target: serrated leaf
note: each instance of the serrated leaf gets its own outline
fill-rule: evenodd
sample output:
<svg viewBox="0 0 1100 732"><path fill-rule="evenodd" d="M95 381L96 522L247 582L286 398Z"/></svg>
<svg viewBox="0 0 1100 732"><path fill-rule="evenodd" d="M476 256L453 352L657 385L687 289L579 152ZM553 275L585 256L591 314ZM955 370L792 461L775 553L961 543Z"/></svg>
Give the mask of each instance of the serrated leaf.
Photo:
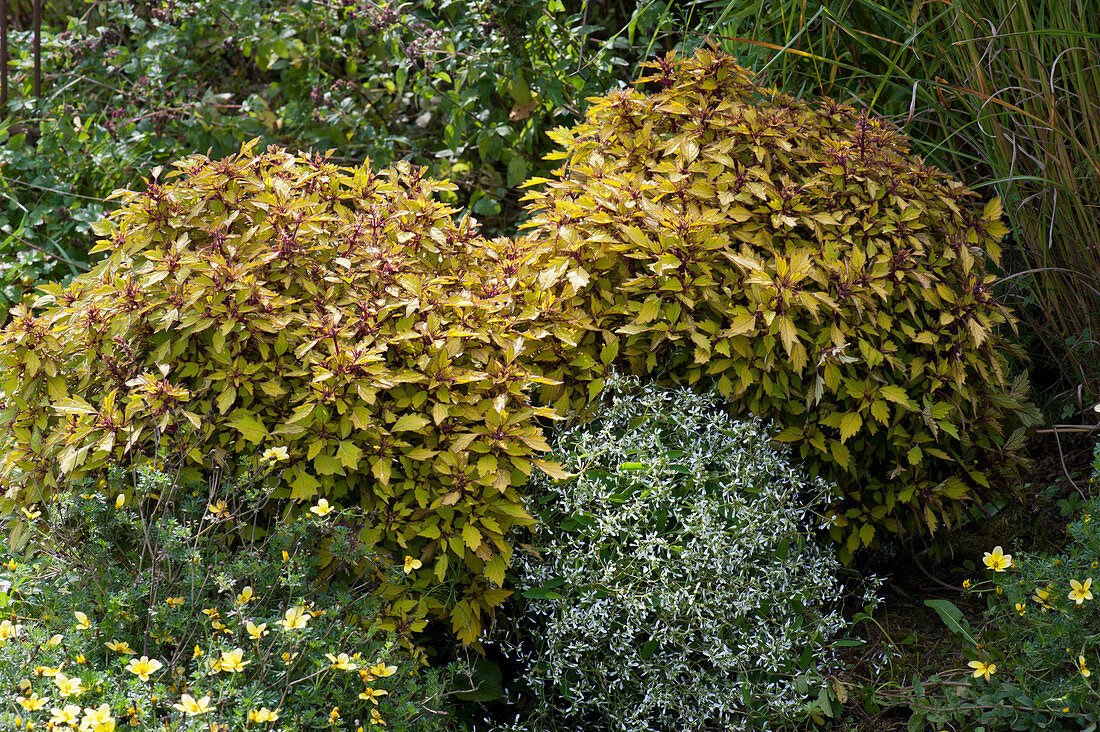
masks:
<svg viewBox="0 0 1100 732"><path fill-rule="evenodd" d="M839 425L841 443L844 443L848 439L858 433L863 423L862 417L857 412L849 412L842 415Z"/></svg>
<svg viewBox="0 0 1100 732"><path fill-rule="evenodd" d="M650 296L643 304L635 321L638 324L644 324L652 321L657 318L661 308L662 301L654 296Z"/></svg>
<svg viewBox="0 0 1100 732"><path fill-rule="evenodd" d="M349 470L355 470L364 453L360 448L350 441L345 440L340 442L335 456L339 460L343 467Z"/></svg>
<svg viewBox="0 0 1100 732"><path fill-rule="evenodd" d="M565 470L561 464L556 462L532 458L530 462L539 468L543 472L550 477L554 479L563 479L571 477L573 475Z"/></svg>
<svg viewBox="0 0 1100 732"><path fill-rule="evenodd" d="M254 413L245 411L238 410L235 417L229 421L229 425L236 429L247 441L258 444L269 436L269 434L264 424L258 419Z"/></svg>
<svg viewBox="0 0 1100 732"><path fill-rule="evenodd" d="M391 430L395 432L404 431L419 431L429 423L429 420L420 415L412 414L406 414L399 419L393 426Z"/></svg>

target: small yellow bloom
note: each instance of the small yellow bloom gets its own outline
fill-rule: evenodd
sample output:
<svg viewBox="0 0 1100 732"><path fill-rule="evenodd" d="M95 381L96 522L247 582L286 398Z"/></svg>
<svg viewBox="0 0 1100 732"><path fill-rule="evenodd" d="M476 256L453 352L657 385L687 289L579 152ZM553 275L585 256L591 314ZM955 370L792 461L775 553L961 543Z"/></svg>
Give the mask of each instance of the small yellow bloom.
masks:
<svg viewBox="0 0 1100 732"><path fill-rule="evenodd" d="M292 654L288 652L281 653L281 657L284 662L289 664L291 660L297 657L299 654L296 652Z"/></svg>
<svg viewBox="0 0 1100 732"><path fill-rule="evenodd" d="M346 653L340 653L339 656L327 653L325 655L335 669L350 671L355 671L358 667Z"/></svg>
<svg viewBox="0 0 1100 732"><path fill-rule="evenodd" d="M1015 608L1018 614L1022 616L1026 614L1026 605L1023 603L1016 603Z"/></svg>
<svg viewBox="0 0 1100 732"><path fill-rule="evenodd" d="M21 507L20 512L21 510L22 515L30 521L34 521L41 516L41 511L37 510L35 505L31 505L29 508L25 507Z"/></svg>
<svg viewBox="0 0 1100 732"><path fill-rule="evenodd" d="M996 546L991 554L989 551L984 554L983 561L986 566L996 572L1002 572L1006 569L1012 566L1012 556L1004 554L1001 546Z"/></svg>
<svg viewBox="0 0 1100 732"><path fill-rule="evenodd" d="M78 622L75 628L81 630L89 629L91 625L89 618L84 612L78 611L74 611L74 616Z"/></svg>
<svg viewBox="0 0 1100 732"><path fill-rule="evenodd" d="M1081 604L1086 600L1092 600L1093 596L1090 589L1092 584L1092 578L1087 578L1083 584L1075 580L1070 580L1072 590L1068 595L1069 599L1074 600L1077 605Z"/></svg>
<svg viewBox="0 0 1100 732"><path fill-rule="evenodd" d="M383 661L369 668L369 672L378 678L385 678L393 675L397 670L397 666L393 665L386 665Z"/></svg>
<svg viewBox="0 0 1100 732"><path fill-rule="evenodd" d="M359 694L359 698L370 701L374 705L378 705L378 698L385 695L388 695L388 691L384 690L377 690L367 686L364 691Z"/></svg>
<svg viewBox="0 0 1100 732"><path fill-rule="evenodd" d="M277 721L279 718L277 711L272 711L266 707L262 707L258 710L249 710L248 715L248 721L251 723L264 723Z"/></svg>
<svg viewBox="0 0 1100 732"><path fill-rule="evenodd" d="M68 704L61 708L51 708L52 716L48 723L55 726L60 725L69 725L74 727L78 725L79 716L82 710L80 706L72 704Z"/></svg>
<svg viewBox="0 0 1100 732"><path fill-rule="evenodd" d="M15 699L23 708L29 711L34 711L43 708L48 703L49 699L48 697L43 698L39 697L36 692L32 692L29 696L19 696Z"/></svg>
<svg viewBox="0 0 1100 732"><path fill-rule="evenodd" d="M330 720L333 724L340 718L339 707L335 706L331 711L329 715L330 716Z"/></svg>
<svg viewBox="0 0 1100 732"><path fill-rule="evenodd" d="M228 506L225 500L220 499L212 504L208 504L207 508L216 518L228 514Z"/></svg>
<svg viewBox="0 0 1100 732"><path fill-rule="evenodd" d="M245 666L252 662L250 661L243 661L244 650L240 648L227 652L223 652L219 663L222 670L232 673L236 673L243 672Z"/></svg>
<svg viewBox="0 0 1100 732"><path fill-rule="evenodd" d="M205 654L200 646L196 644L193 650L193 659L196 659Z"/></svg>
<svg viewBox="0 0 1100 732"><path fill-rule="evenodd" d="M10 620L4 619L6 620L0 621L0 642L2 642L14 638L19 635L22 629L21 625L12 624Z"/></svg>
<svg viewBox="0 0 1100 732"><path fill-rule="evenodd" d="M371 725L379 725L386 726L386 722L382 718L378 710L376 709L371 709L371 719L370 721Z"/></svg>
<svg viewBox="0 0 1100 732"><path fill-rule="evenodd" d="M266 622L258 625L254 624L252 621L248 621L245 626L247 632L252 640L258 640L269 633Z"/></svg>
<svg viewBox="0 0 1100 732"><path fill-rule="evenodd" d="M59 674L54 677L54 682L58 688L61 697L78 696L85 691L81 680L77 678L69 678L63 674Z"/></svg>
<svg viewBox="0 0 1100 732"><path fill-rule="evenodd" d="M253 588L250 586L245 586L236 599L236 605L243 605L250 601L254 594Z"/></svg>
<svg viewBox="0 0 1100 732"><path fill-rule="evenodd" d="M175 608L179 606L184 602L184 598L180 596L175 597L167 597L164 602L171 607Z"/></svg>
<svg viewBox="0 0 1100 732"><path fill-rule="evenodd" d="M291 630L304 628L310 619L309 615L302 606L296 606L287 610L284 615L284 618L276 622L287 630Z"/></svg>
<svg viewBox="0 0 1100 732"><path fill-rule="evenodd" d="M209 705L211 697L205 696L198 700L194 699L190 694L183 694L180 703L174 704L173 708L185 713L188 716L196 716L208 713L214 710Z"/></svg>
<svg viewBox="0 0 1100 732"><path fill-rule="evenodd" d="M74 662L81 665L85 663L86 659L84 655L83 654L79 654L74 658Z"/></svg>
<svg viewBox="0 0 1100 732"><path fill-rule="evenodd" d="M289 561L289 555L287 551L283 550L281 554L283 562L285 563L285 562Z"/></svg>
<svg viewBox="0 0 1100 732"><path fill-rule="evenodd" d="M126 499L125 494L120 494L116 497L115 504L116 509L121 509L125 504Z"/></svg>
<svg viewBox="0 0 1100 732"><path fill-rule="evenodd" d="M1035 593L1032 597L1032 600L1048 609L1053 608L1049 600L1052 588L1048 585L1047 589L1036 588Z"/></svg>
<svg viewBox="0 0 1100 732"><path fill-rule="evenodd" d="M116 641L109 641L105 644L108 649L124 655L133 655L136 653L129 645L127 641Z"/></svg>
<svg viewBox="0 0 1100 732"><path fill-rule="evenodd" d="M45 666L39 666L35 668L35 674L46 677L56 677L60 672L62 668L53 668Z"/></svg>
<svg viewBox="0 0 1100 732"><path fill-rule="evenodd" d="M112 715L109 705L105 703L98 708L94 709L89 707L84 709L85 715L81 721L80 728L81 732L115 732L116 721Z"/></svg>
<svg viewBox="0 0 1100 732"><path fill-rule="evenodd" d="M63 634L55 634L45 643L46 647L51 647L56 646L61 644L64 638Z"/></svg>
<svg viewBox="0 0 1100 732"><path fill-rule="evenodd" d="M288 460L289 456L287 446L279 446L281 447L268 448L265 450L260 459L262 463L273 463Z"/></svg>
<svg viewBox="0 0 1100 732"><path fill-rule="evenodd" d="M990 676L996 672L996 664L987 664L981 661L972 661L967 664L974 669L973 674L974 678L979 678L984 676L987 682L990 681Z"/></svg>
<svg viewBox="0 0 1100 732"><path fill-rule="evenodd" d="M325 498L321 498L315 506L310 507L310 512L320 517L324 516L331 512L333 508Z"/></svg>
<svg viewBox="0 0 1100 732"><path fill-rule="evenodd" d="M163 668L163 664L158 660L154 659L150 659L146 656L143 656L139 659L132 659L127 668L128 671L138 676L141 681L149 681L150 675Z"/></svg>
<svg viewBox="0 0 1100 732"><path fill-rule="evenodd" d="M404 571L406 575L410 574L412 570L420 569L423 565L421 561L410 556L406 555L404 562Z"/></svg>
<svg viewBox="0 0 1100 732"><path fill-rule="evenodd" d="M10 571L15 571L19 565L14 559L10 559L4 566Z"/></svg>
<svg viewBox="0 0 1100 732"><path fill-rule="evenodd" d="M971 580L967 579L963 581L962 586L964 589L968 589L971 585Z"/></svg>
<svg viewBox="0 0 1100 732"><path fill-rule="evenodd" d="M1086 661L1084 656L1079 655L1077 660L1080 672L1083 677L1087 678L1091 675L1091 671L1087 668Z"/></svg>

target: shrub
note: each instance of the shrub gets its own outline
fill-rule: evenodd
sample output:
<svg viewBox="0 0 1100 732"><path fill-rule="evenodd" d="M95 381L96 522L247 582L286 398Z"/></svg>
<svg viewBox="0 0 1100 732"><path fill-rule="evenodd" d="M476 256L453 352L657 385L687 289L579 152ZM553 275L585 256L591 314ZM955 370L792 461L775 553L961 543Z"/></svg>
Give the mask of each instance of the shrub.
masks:
<svg viewBox="0 0 1100 732"><path fill-rule="evenodd" d="M532 711L518 727L533 729L686 730L751 729L831 714L833 699L827 676L834 667L833 642L846 626L839 609L842 570L833 553L814 540L822 518L816 511L829 492L822 480L808 480L771 446L759 421L737 422L725 415L719 399L683 390L673 392L614 380L591 425L564 431L555 444L556 454L576 475L563 481L532 480L542 526L530 552L516 554L516 589L523 597L505 648L522 667Z"/></svg>
<svg viewBox="0 0 1100 732"><path fill-rule="evenodd" d="M1086 501L1067 528L1069 540L1064 553L1055 556L1012 551L1006 564L994 562L998 550L992 546L980 571L983 579L968 585L970 592L986 596L987 607L982 624L973 633L957 608L952 626L964 642L963 650L970 668L946 670L917 687L921 693L910 704L917 719L941 727L954 721L963 728L1081 730L1100 723L1099 698L1093 675L1100 667L1100 589L1092 586L1100 577L1100 496ZM1100 447L1093 462L1093 482L1100 478ZM987 667L991 669L989 676L977 675Z"/></svg>
<svg viewBox="0 0 1100 732"><path fill-rule="evenodd" d="M0 421L9 436L0 465L0 484L8 491L0 509L47 502L67 481L103 474L108 464L151 456L182 461L184 469L248 470L264 452L280 451L284 460L269 482L272 497L300 502L318 498L365 510L356 540L400 560L407 555L422 563L411 586L382 585L396 618L447 612L459 637L471 643L481 630L481 617L509 594L500 587L512 552L505 536L512 525L531 522L517 489L535 465L553 470L535 455L547 448L533 418L551 411L529 406L526 388L540 380L517 357L570 330L551 293L537 286L527 252L507 240L483 240L468 217L456 222L432 194L450 187L405 164L381 172L337 167L320 155L297 157L276 149L254 156L248 144L238 156L217 162L193 155L143 192L121 192L122 207L96 226L109 259L67 287L48 285L33 309L21 305L0 337ZM446 579L457 591L428 590Z"/></svg>
<svg viewBox="0 0 1100 732"><path fill-rule="evenodd" d="M374 561L397 581L403 571L351 542L347 527L356 511L310 512L248 544L233 541L243 527L263 523L255 504L246 506L239 496L260 486L254 473L244 485L193 484L185 487L154 470L114 470L102 487L89 479L44 510L26 509L33 522L33 552L3 555L1 603L6 615L0 630L0 683L7 692L0 711L2 729L160 730L257 729L312 730L352 729L385 723L388 729L424 732L451 729L442 701L454 669L425 669L420 655L403 652L401 636L378 629L380 602L370 594L370 585L347 574L348 564ZM339 555L340 574L314 560L322 545Z"/></svg>
<svg viewBox="0 0 1100 732"><path fill-rule="evenodd" d="M757 85L728 55L702 50L692 59L663 58L644 79L656 92L621 91L595 100L582 125L555 131L563 163L556 176L528 195L530 240L552 253L548 265L563 296L590 318L585 336L563 366L547 367L569 387L553 397L560 408L581 405L610 365L692 384L712 380L740 411L772 419L813 470L840 484L846 496L831 531L849 553L872 542L877 530L934 529L959 519L964 502L995 494L993 484L1023 467L1024 426L1037 417L1025 398L1025 375L1010 380L1005 356L1019 351L998 332L1014 320L990 295L986 259L998 261L1003 233L998 200L976 215L965 206L969 190L909 156L905 136L850 108L828 101L813 105Z"/></svg>

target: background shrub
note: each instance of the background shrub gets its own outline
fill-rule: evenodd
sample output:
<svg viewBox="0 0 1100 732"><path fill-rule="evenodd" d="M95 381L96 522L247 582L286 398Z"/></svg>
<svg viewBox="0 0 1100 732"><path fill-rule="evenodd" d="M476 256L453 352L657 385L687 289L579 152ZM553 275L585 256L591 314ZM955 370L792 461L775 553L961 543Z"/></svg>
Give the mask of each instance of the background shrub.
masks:
<svg viewBox="0 0 1100 732"><path fill-rule="evenodd" d="M3 554L0 600L8 629L0 631L0 682L7 691L0 710L2 728L71 729L101 710L100 722L81 725L81 729L208 730L213 723L220 729L332 730L386 724L388 729L423 732L453 729L442 700L458 667L427 669L407 638L378 629L382 605L372 592L373 578L356 579L347 570L367 560L398 582L404 572L355 543L348 528L358 510L307 511L298 521L277 526L254 542L240 543L241 530L269 524L261 515L262 478L269 466L235 481L181 484L160 471L112 469L106 481L84 480L48 506L29 507L35 552ZM337 558L326 566L316 559L324 551ZM298 622L282 626L288 613L300 613ZM136 673L145 658L145 679Z"/></svg>
<svg viewBox="0 0 1100 732"><path fill-rule="evenodd" d="M537 286L528 252L509 240L484 240L469 217L456 222L433 194L450 187L405 164L377 173L368 168L339 168L319 156L296 157L276 149L255 156L247 144L238 156L218 162L194 155L142 192L121 192L122 206L97 228L109 259L67 287L48 285L34 310L21 305L1 337L0 423L9 431L0 465L0 483L7 491L0 510L47 501L72 480L102 474L108 464L154 455L192 469L248 470L265 449L283 451L280 471L269 486L273 497L302 501L324 499L366 511L356 539L399 560L409 554L422 564L412 585L382 587L396 618L446 612L460 638L471 643L481 630L481 615L508 596L501 586L512 549L504 537L511 526L532 521L517 490L534 466L554 469L536 456L547 448L534 418L551 410L530 406L527 388L543 381L519 356L571 331L551 292Z"/></svg>
<svg viewBox="0 0 1100 732"><path fill-rule="evenodd" d="M876 120L830 100L812 105L753 83L750 74L722 52L704 51L681 61L670 55L651 65L653 94L625 90L595 100L582 125L555 131L562 167L528 195L530 240L546 252L562 298L590 318L579 346L547 374L566 383L556 397L559 409L582 404L610 365L691 384L713 382L740 412L772 419L813 470L837 482L846 494L831 531L849 553L872 542L878 529L932 531L959 519L964 501L990 497L1024 466L1024 427L1038 417L1026 400L1026 375L1011 379L1006 355L1019 352L1000 332L1015 321L988 291L994 278L985 271L986 257L998 261L1004 228L996 199L979 215L968 210L968 190L909 155L906 137Z"/></svg>
<svg viewBox="0 0 1100 732"><path fill-rule="evenodd" d="M555 441L555 453L575 475L563 480L533 479L531 489L542 523L531 552L518 553L515 568L519 610L504 649L521 667L530 711L518 728L644 730L761 729L832 713L833 642L843 630L841 568L834 555L814 539L829 488L820 480L808 480L769 444L760 422L736 422L724 414L720 398L612 380L591 424L562 432Z"/></svg>

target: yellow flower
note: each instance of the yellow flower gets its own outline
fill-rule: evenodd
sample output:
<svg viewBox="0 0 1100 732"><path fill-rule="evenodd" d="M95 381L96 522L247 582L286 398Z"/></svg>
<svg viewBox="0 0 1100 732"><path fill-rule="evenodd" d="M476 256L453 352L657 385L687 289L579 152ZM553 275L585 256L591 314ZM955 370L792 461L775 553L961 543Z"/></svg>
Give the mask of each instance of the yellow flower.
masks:
<svg viewBox="0 0 1100 732"><path fill-rule="evenodd" d="M60 672L62 668L53 668L45 666L39 666L35 668L35 674L46 677L56 677Z"/></svg>
<svg viewBox="0 0 1100 732"><path fill-rule="evenodd" d="M127 668L128 671L138 676L141 681L149 681L150 675L161 669L164 665L158 660L154 659L150 660L147 656L143 656L139 659L132 659Z"/></svg>
<svg viewBox="0 0 1100 732"><path fill-rule="evenodd" d="M236 604L243 605L250 601L250 600L254 595L253 587L246 585L236 599Z"/></svg>
<svg viewBox="0 0 1100 732"><path fill-rule="evenodd" d="M278 721L279 717L277 711L273 711L265 707L263 707L258 710L249 710L248 715L248 721L251 723L261 723Z"/></svg>
<svg viewBox="0 0 1100 732"><path fill-rule="evenodd" d="M1026 605L1023 603L1016 603L1015 608L1018 614L1022 616L1026 614Z"/></svg>
<svg viewBox="0 0 1100 732"><path fill-rule="evenodd" d="M281 653L281 657L284 662L289 664L291 660L297 657L299 654L296 652L292 654L288 652Z"/></svg>
<svg viewBox="0 0 1100 732"><path fill-rule="evenodd" d="M332 667L339 670L352 671L356 670L358 667L346 653L341 653L337 656L326 653L325 655L328 660L332 663Z"/></svg>
<svg viewBox="0 0 1100 732"><path fill-rule="evenodd" d="M83 612L79 611L74 611L74 616L78 622L75 628L79 630L89 629L91 626L88 616Z"/></svg>
<svg viewBox="0 0 1100 732"><path fill-rule="evenodd" d="M115 504L116 509L121 509L125 504L126 499L125 494L120 494L116 497Z"/></svg>
<svg viewBox="0 0 1100 732"><path fill-rule="evenodd" d="M59 674L54 677L54 682L58 688L59 692L62 697L77 696L83 693L85 690L80 679L75 679L69 678L63 674Z"/></svg>
<svg viewBox="0 0 1100 732"><path fill-rule="evenodd" d="M1093 596L1090 589L1092 584L1092 578L1087 578L1083 584L1075 580L1070 580L1071 587L1073 588L1068 595L1069 599L1073 599L1078 606L1086 600L1092 600Z"/></svg>
<svg viewBox="0 0 1100 732"><path fill-rule="evenodd" d="M1032 600L1049 609L1053 607L1049 601L1051 589L1050 585L1045 589L1036 588L1035 593L1032 597Z"/></svg>
<svg viewBox="0 0 1100 732"><path fill-rule="evenodd" d="M310 507L310 512L320 517L324 516L331 512L333 508L325 498L321 498L315 506Z"/></svg>
<svg viewBox="0 0 1100 732"><path fill-rule="evenodd" d="M1084 656L1079 655L1077 659L1078 664L1080 672L1083 677L1087 678L1091 675L1091 671L1087 668L1086 663Z"/></svg>
<svg viewBox="0 0 1100 732"><path fill-rule="evenodd" d="M252 662L250 661L243 661L244 650L240 648L227 652L223 652L219 662L222 670L234 673L243 672L245 666Z"/></svg>
<svg viewBox="0 0 1100 732"><path fill-rule="evenodd" d="M404 571L406 575L410 574L413 570L421 568L423 565L421 561L410 556L406 555L404 562Z"/></svg>
<svg viewBox="0 0 1100 732"><path fill-rule="evenodd" d="M20 696L16 698L16 701L25 709L29 711L37 710L42 708L48 703L49 699L48 697L43 698L39 697L36 692L32 692L29 696Z"/></svg>
<svg viewBox="0 0 1100 732"><path fill-rule="evenodd" d="M284 615L284 618L276 622L287 630L291 630L304 628L310 619L309 615L302 606L296 606L287 610Z"/></svg>
<svg viewBox="0 0 1100 732"><path fill-rule="evenodd" d="M256 626L252 621L248 621L245 627L247 632L252 639L258 640L269 633L266 622Z"/></svg>
<svg viewBox="0 0 1100 732"><path fill-rule="evenodd" d="M208 713L214 710L209 705L211 696L205 696L196 701L190 694L183 694L179 703L173 705L173 708L185 713L188 716L196 716Z"/></svg>
<svg viewBox="0 0 1100 732"><path fill-rule="evenodd" d="M283 563L289 561L289 555L287 551L283 550L281 554L282 558Z"/></svg>
<svg viewBox="0 0 1100 732"><path fill-rule="evenodd" d="M208 504L207 508L216 518L228 514L228 507L226 501L220 498L218 501L212 504Z"/></svg>
<svg viewBox="0 0 1100 732"><path fill-rule="evenodd" d="M83 664L87 661L86 660L85 656L82 654L78 654L74 659L75 663L79 664Z"/></svg>
<svg viewBox="0 0 1100 732"><path fill-rule="evenodd" d="M106 642L106 647L111 650L124 655L134 655L135 653L126 641L119 641Z"/></svg>
<svg viewBox="0 0 1100 732"><path fill-rule="evenodd" d="M85 715L81 721L80 728L81 732L114 732L116 720L112 717L110 707L105 703L96 709L88 707L84 709Z"/></svg>
<svg viewBox="0 0 1100 732"><path fill-rule="evenodd" d="M388 695L388 691L384 690L377 690L367 686L364 691L359 694L359 698L370 701L373 704L378 705L378 697Z"/></svg>
<svg viewBox="0 0 1100 732"><path fill-rule="evenodd" d="M393 675L397 671L397 667L393 665L386 665L383 661L369 668L370 673L379 678L385 678Z"/></svg>
<svg viewBox="0 0 1100 732"><path fill-rule="evenodd" d="M973 673L974 678L985 677L986 681L990 681L990 677L996 670L996 664L987 664L981 661L972 661L967 664L972 668L975 669Z"/></svg>
<svg viewBox="0 0 1100 732"><path fill-rule="evenodd" d="M329 715L330 716L330 720L333 724L340 718L339 707L335 706L331 711Z"/></svg>
<svg viewBox="0 0 1100 732"><path fill-rule="evenodd" d="M165 599L165 603L171 607L176 608L184 602L184 598L181 596L175 597L169 597Z"/></svg>
<svg viewBox="0 0 1100 732"><path fill-rule="evenodd" d="M963 581L962 586L964 589L968 589L971 585L971 580L967 579Z"/></svg>
<svg viewBox="0 0 1100 732"><path fill-rule="evenodd" d="M10 620L0 621L0 642L14 638L19 635L22 629L21 625L12 624Z"/></svg>
<svg viewBox="0 0 1100 732"><path fill-rule="evenodd" d="M33 504L29 507L21 507L20 511L28 520L33 521L41 516L41 511L35 510L37 506Z"/></svg>
<svg viewBox="0 0 1100 732"><path fill-rule="evenodd" d="M48 723L55 726L65 724L63 725L77 726L79 716L81 712L81 706L70 704L60 708L53 708L50 710L53 715Z"/></svg>
<svg viewBox="0 0 1100 732"><path fill-rule="evenodd" d="M19 565L14 559L10 559L9 562L4 565L10 571L15 571Z"/></svg>
<svg viewBox="0 0 1100 732"><path fill-rule="evenodd" d="M50 647L60 645L65 637L61 634L55 634L45 643L46 647Z"/></svg>
<svg viewBox="0 0 1100 732"><path fill-rule="evenodd" d="M983 561L986 566L996 572L1002 572L1013 565L1011 555L1004 554L1001 546L996 546L991 554L989 551L984 554Z"/></svg>
<svg viewBox="0 0 1100 732"><path fill-rule="evenodd" d="M378 710L376 709L371 709L371 719L370 721L371 725L379 725L386 726L386 722L382 718Z"/></svg>
<svg viewBox="0 0 1100 732"><path fill-rule="evenodd" d="M288 448L284 446L279 447L269 448L265 450L260 459L262 463L273 463L288 460Z"/></svg>
<svg viewBox="0 0 1100 732"><path fill-rule="evenodd" d="M196 644L193 650L193 659L197 659L205 653L200 646Z"/></svg>

